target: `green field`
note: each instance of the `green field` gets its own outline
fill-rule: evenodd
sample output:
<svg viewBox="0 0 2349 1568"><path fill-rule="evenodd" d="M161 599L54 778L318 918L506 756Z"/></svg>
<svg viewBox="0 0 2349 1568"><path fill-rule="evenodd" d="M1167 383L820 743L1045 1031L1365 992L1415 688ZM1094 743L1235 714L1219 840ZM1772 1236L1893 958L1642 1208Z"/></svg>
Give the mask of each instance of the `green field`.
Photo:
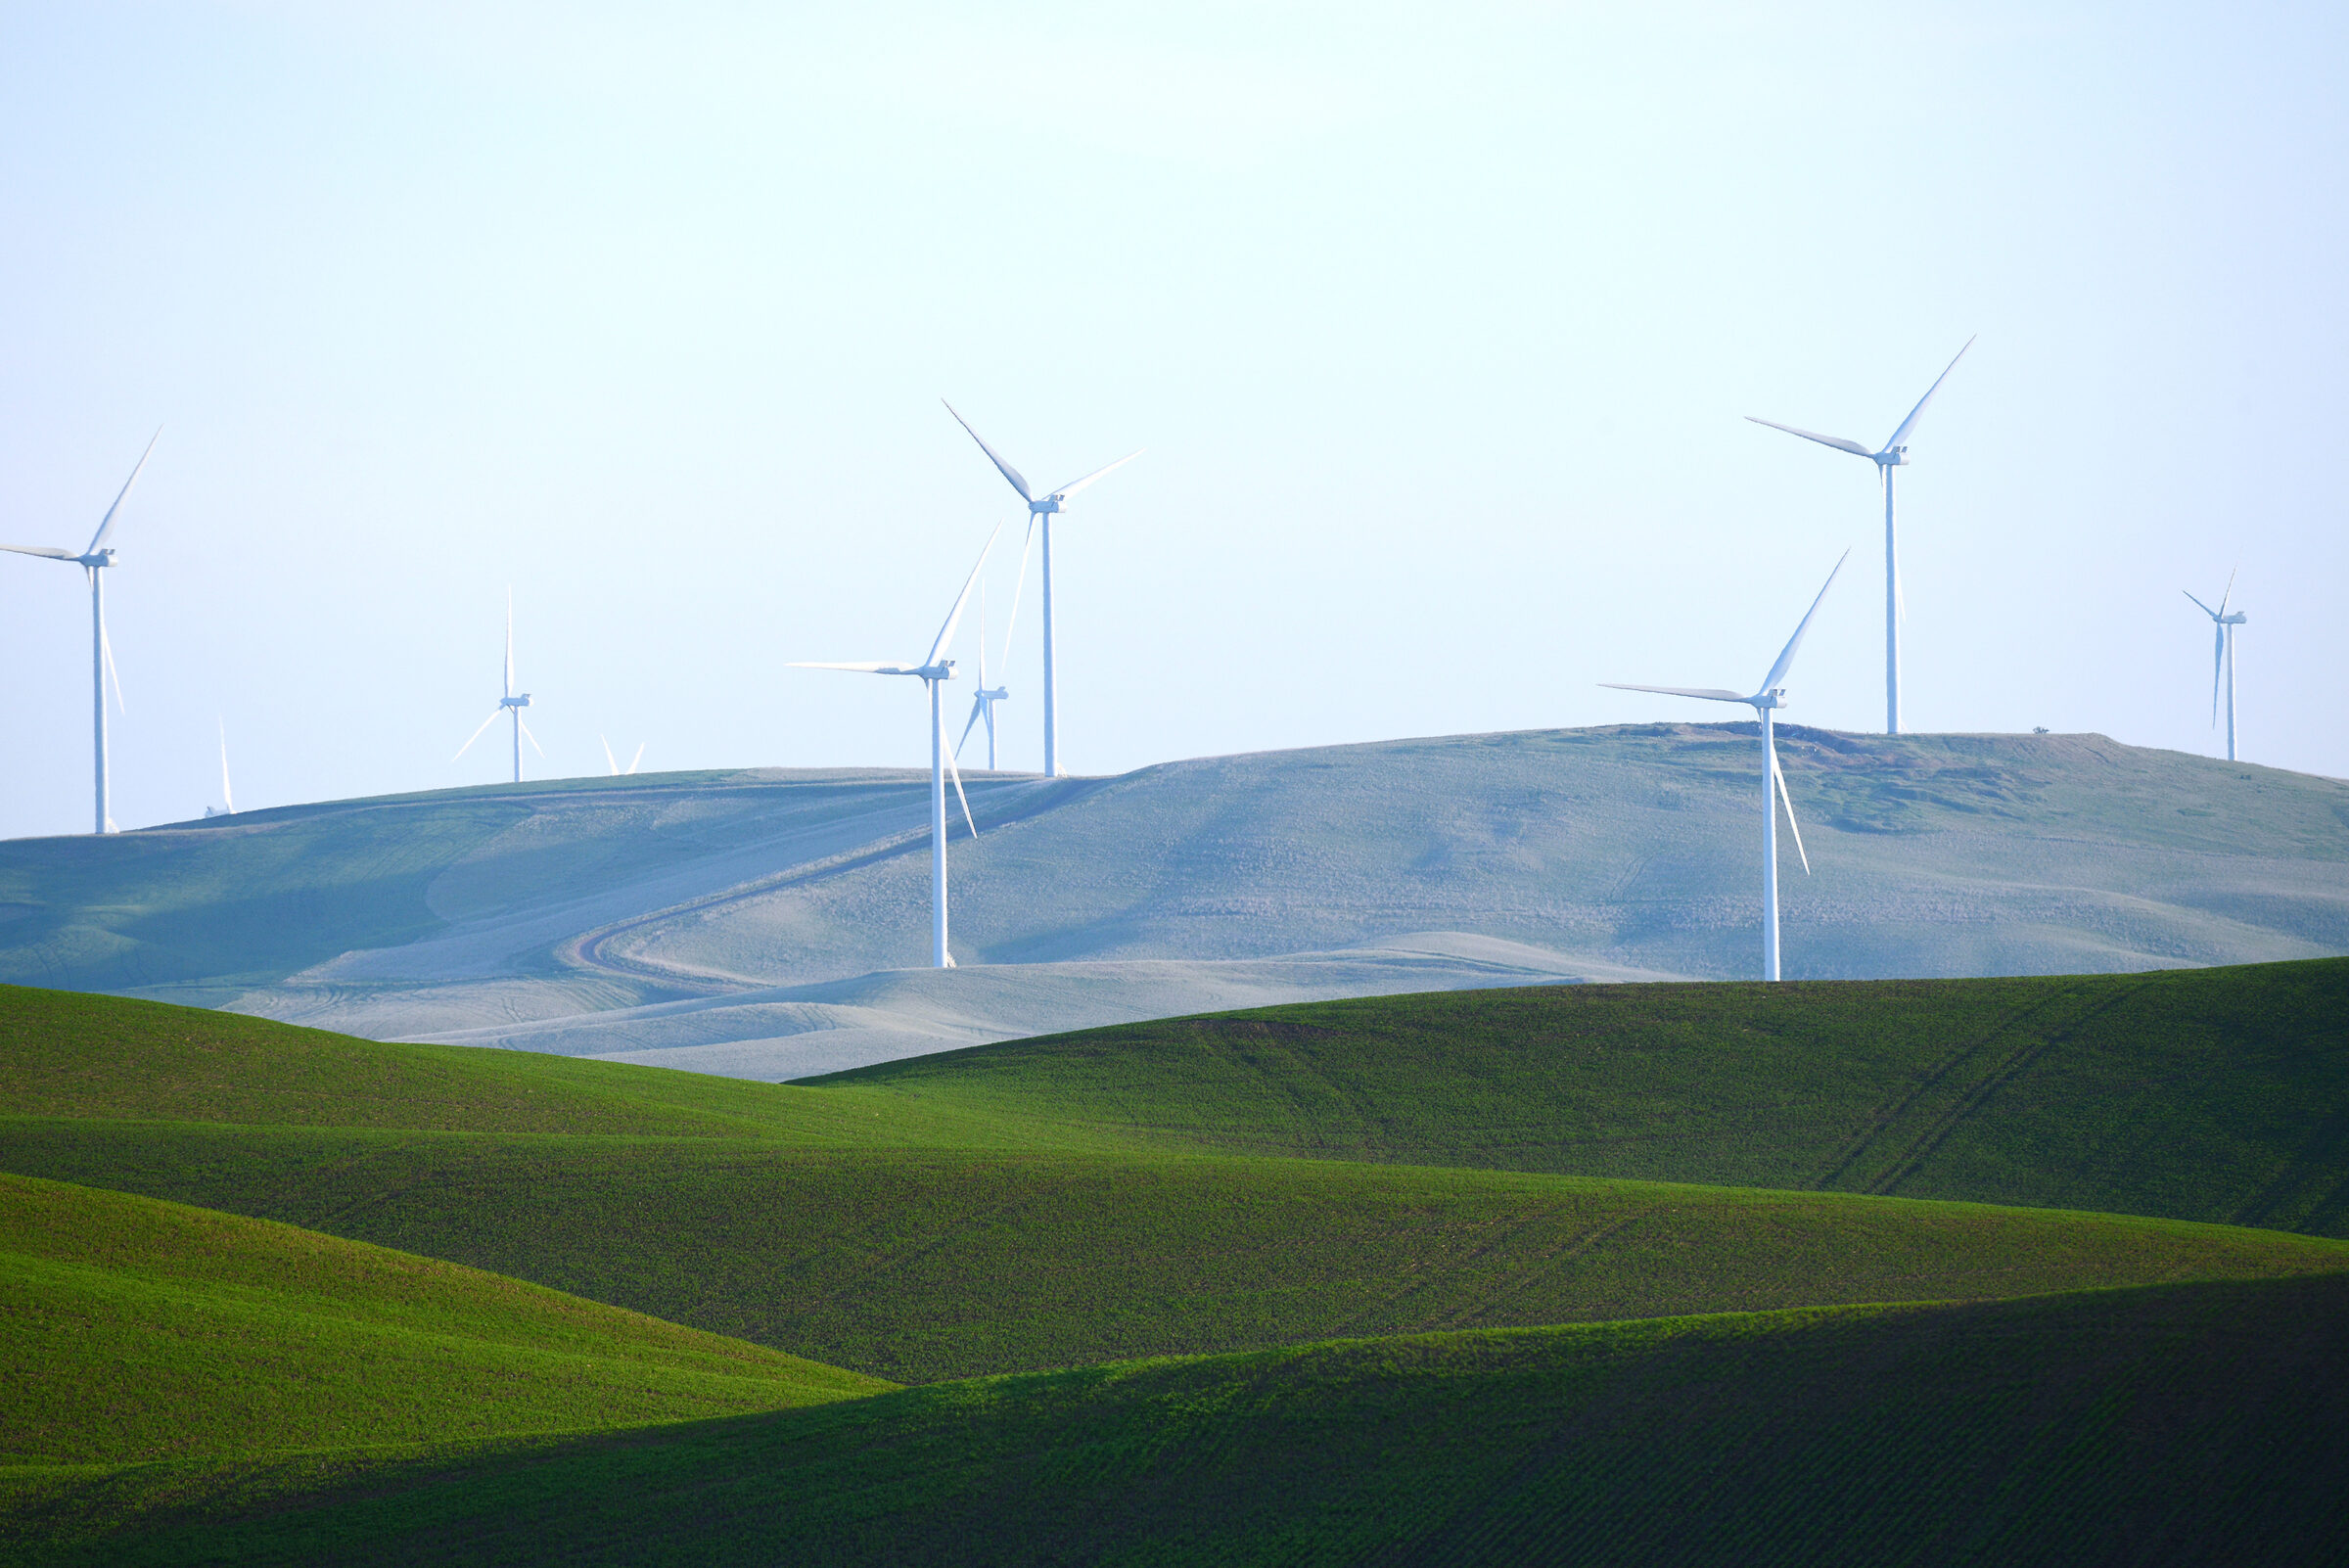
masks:
<svg viewBox="0 0 2349 1568"><path fill-rule="evenodd" d="M890 1063L808 1083L892 1090L928 1111L968 1110L1160 1146L1886 1194L2111 1211L2349 1235L2349 958L2134 975L1932 981L1548 987L1335 1001L1139 1024Z"/></svg>
<svg viewBox="0 0 2349 1568"><path fill-rule="evenodd" d="M97 1463L606 1428L765 1409L871 1394L886 1384L459 1266L261 1222L68 1184L0 1176L0 1464Z"/></svg>
<svg viewBox="0 0 2349 1568"><path fill-rule="evenodd" d="M381 1043L152 1002L0 989L0 1264L8 1299L7 1536L43 1560L529 1560L543 1547L587 1560L1496 1560L1832 1561L1797 1524L1830 1519L1850 1561L2021 1561L2061 1534L2112 1547L2046 1560L2192 1560L2224 1539L2339 1539L2331 1448L2309 1440L2346 1395L2349 959L2131 977L1758 987L1639 986L1466 992L1276 1008L1015 1042L784 1086L519 1053Z"/></svg>
<svg viewBox="0 0 2349 1568"><path fill-rule="evenodd" d="M17 1513L59 1543L43 1560L62 1563L1431 1563L1943 1564L2327 1562L2349 1545L2340 1499L2349 1465L2337 1409L2349 1349L2349 1278L2175 1287L1962 1307L1865 1308L1305 1345L1241 1357L1146 1361L918 1388L812 1409L475 1453L386 1454L353 1475L259 1465L160 1466L108 1477L15 1477Z"/></svg>

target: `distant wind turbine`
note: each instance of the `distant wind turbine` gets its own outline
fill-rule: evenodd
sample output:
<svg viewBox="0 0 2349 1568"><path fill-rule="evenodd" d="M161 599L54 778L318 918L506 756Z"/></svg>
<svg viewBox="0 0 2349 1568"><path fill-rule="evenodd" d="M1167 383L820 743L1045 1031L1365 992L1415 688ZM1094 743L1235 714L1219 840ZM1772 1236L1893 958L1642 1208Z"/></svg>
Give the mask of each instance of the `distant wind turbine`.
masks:
<svg viewBox="0 0 2349 1568"><path fill-rule="evenodd" d="M522 783L522 741L526 736L543 760L543 749L522 720L521 710L530 705L530 694L515 692L512 596L509 586L507 597L505 650L502 695L498 706L469 738L452 760L457 761L500 715L510 715L513 722L512 757L514 783Z"/></svg>
<svg viewBox="0 0 2349 1568"><path fill-rule="evenodd" d="M955 762L943 738L942 684L951 679L955 661L942 658L951 640L970 594L1000 529L996 525L924 661L915 666L862 662L840 663L793 662L790 667L919 677L924 681L929 696L932 750L931 826L933 854L933 964L939 968L955 967L948 946L946 853L945 780L950 776L974 839L978 834Z"/></svg>
<svg viewBox="0 0 2349 1568"><path fill-rule="evenodd" d="M645 743L640 743L635 755L626 768L622 770L618 763L607 739L599 733L599 738L606 752L610 773L614 776L632 775L636 772L645 749Z"/></svg>
<svg viewBox="0 0 2349 1568"><path fill-rule="evenodd" d="M2219 609L2213 610L2189 592L2185 595L2213 620L2216 638L2214 649L2213 726L2217 723L2222 676L2224 681L2227 735L2227 760L2237 761L2235 699L2234 628L2248 621L2244 612L2228 610L2235 574L2232 573Z"/></svg>
<svg viewBox="0 0 2349 1568"><path fill-rule="evenodd" d="M987 734L987 765L990 772L997 769L997 729L993 710L996 703L1007 700L1010 694L1005 686L989 686L985 652L987 641L986 585L981 583L980 622L978 631L978 684L966 725L953 750L957 760L975 725L984 720ZM1027 562L1027 552L1024 548L1010 618L1006 626L1003 665L1008 666L1017 614Z"/></svg>
<svg viewBox="0 0 2349 1568"><path fill-rule="evenodd" d="M117 516L160 438L160 427L112 506L108 510L85 550L77 553L63 547L0 545L2 549L84 566L91 592L93 624L94 831L102 835L115 831L111 812L111 786L105 691L111 677L118 710L126 710L105 624L102 572L114 564L115 550L107 544Z"/></svg>
<svg viewBox="0 0 2349 1568"><path fill-rule="evenodd" d="M234 814L233 792L231 787L228 756L225 741L224 716L217 719L219 734L219 746L223 792L223 808L218 814L225 815ZM214 814L207 808L207 815Z"/></svg>
<svg viewBox="0 0 2349 1568"><path fill-rule="evenodd" d="M1764 777L1764 979L1773 983L1781 979L1777 890L1775 822L1778 804L1782 803L1806 875L1810 871L1774 746L1773 711L1786 705L1782 684L1813 617L1848 556L1846 550L1755 694L1743 695L1720 688L1688 688L1600 683L1613 689L1646 692L1751 705L1759 716Z"/></svg>
<svg viewBox="0 0 2349 1568"><path fill-rule="evenodd" d="M1057 746L1055 618L1052 590L1052 518L1062 511L1065 500L1142 453L1142 448L1038 497L1022 475L991 448L947 402L947 410L965 430L1030 508L1032 537L1040 522L1042 540L1041 598L1043 668L1044 772L1051 777L1063 776Z"/></svg>
<svg viewBox="0 0 2349 1568"><path fill-rule="evenodd" d="M1881 448L1873 450L1859 442L1749 416L1749 420L1833 448L1865 457L1877 466L1884 498L1886 580L1886 733L1901 734L1900 621L1904 612L1897 550L1894 469L1908 464L1907 441L1937 390L1974 341L1971 337Z"/></svg>

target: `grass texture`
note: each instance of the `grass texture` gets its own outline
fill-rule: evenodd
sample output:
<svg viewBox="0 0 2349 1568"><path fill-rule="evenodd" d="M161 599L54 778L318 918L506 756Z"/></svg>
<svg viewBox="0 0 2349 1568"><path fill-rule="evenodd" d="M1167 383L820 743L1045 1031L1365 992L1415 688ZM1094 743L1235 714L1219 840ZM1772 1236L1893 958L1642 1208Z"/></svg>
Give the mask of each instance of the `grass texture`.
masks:
<svg viewBox="0 0 2349 1568"><path fill-rule="evenodd" d="M609 1428L768 1409L871 1394L887 1384L470 1268L273 1223L61 1183L0 1176L0 1463L85 1464Z"/></svg>
<svg viewBox="0 0 2349 1568"><path fill-rule="evenodd" d="M1875 1307L1329 1343L1233 1357L1146 1361L920 1388L816 1408L501 1450L421 1453L338 1476L266 1465L160 1465L107 1475L14 1477L20 1534L53 1563L1437 1563L1910 1564L2327 1563L2349 1550L2349 1447L2334 1440L2349 1380L2349 1277L2177 1286L1965 1306Z"/></svg>
<svg viewBox="0 0 2349 1568"><path fill-rule="evenodd" d="M2108 1211L2349 1235L2349 958L2130 975L1919 981L1548 987L1354 999L1135 1024L909 1059L805 1082L892 1091L931 1111L973 1111L1157 1146L1884 1194Z"/></svg>

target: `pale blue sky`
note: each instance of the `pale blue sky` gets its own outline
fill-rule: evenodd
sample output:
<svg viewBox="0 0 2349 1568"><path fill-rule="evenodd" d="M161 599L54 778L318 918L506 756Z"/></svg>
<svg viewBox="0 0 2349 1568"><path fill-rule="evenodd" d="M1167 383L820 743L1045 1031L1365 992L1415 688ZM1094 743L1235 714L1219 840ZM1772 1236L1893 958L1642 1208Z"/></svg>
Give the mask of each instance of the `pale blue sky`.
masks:
<svg viewBox="0 0 2349 1568"><path fill-rule="evenodd" d="M217 796L214 715L225 716L243 806L494 780L498 751L448 757L495 701L502 592L512 582L541 775L602 770L599 730L654 767L926 762L918 685L785 669L788 661L918 655L1010 494L937 404L944 393L1033 478L1063 480L1142 444L1149 453L1074 503L1060 547L1066 754L1080 772L1210 753L1423 733L1735 715L1594 683L1746 684L1760 675L1838 552L1855 550L1791 681L1795 721L1865 729L1881 723L1881 524L1866 464L1744 423L1748 413L1880 441L1967 335L1982 335L1918 432L1903 481L1911 727L2097 729L2135 743L2209 751L2209 629L2179 589L2215 594L2238 561L2246 757L2349 776L2340 425L2349 407L2343 18L2335 7L1502 6L644 7L179 5L0 6L0 533L79 547L155 424L165 436L121 527L110 618L131 712L116 724L116 815L126 826L191 816ZM77 571L0 556L0 654L9 669L0 834L87 827L87 600ZM1009 679L1007 765L1039 761L1035 622L1025 617ZM1018 542L1008 528L990 592L998 633Z"/></svg>

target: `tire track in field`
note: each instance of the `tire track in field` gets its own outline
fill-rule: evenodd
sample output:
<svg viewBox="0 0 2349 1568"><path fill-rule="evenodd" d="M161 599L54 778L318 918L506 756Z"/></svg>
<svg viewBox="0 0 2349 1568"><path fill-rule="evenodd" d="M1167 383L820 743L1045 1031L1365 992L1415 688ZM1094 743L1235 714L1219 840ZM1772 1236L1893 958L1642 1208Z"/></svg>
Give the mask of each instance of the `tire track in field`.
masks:
<svg viewBox="0 0 2349 1568"><path fill-rule="evenodd" d="M2030 1017L2046 1013L2078 993L2068 991L2062 995L2004 1010L1995 1021L1968 1036L1923 1077L1870 1113L1863 1125L1811 1185L1815 1191L1845 1190L1836 1184L1891 1134L1902 1120L1922 1101L1942 1088L1966 1060L1987 1048ZM1871 1181L1859 1190L1874 1192L1879 1189Z"/></svg>
<svg viewBox="0 0 2349 1568"><path fill-rule="evenodd" d="M1981 1106L2059 1045L2069 1043L2085 1026L2135 996L2142 986L2122 987L2069 1020L2063 1029L2051 1030L2021 1046L1962 1093L1949 1109L1928 1123L1881 1176L1867 1182L1864 1190L1878 1195L1887 1194L1915 1174Z"/></svg>

